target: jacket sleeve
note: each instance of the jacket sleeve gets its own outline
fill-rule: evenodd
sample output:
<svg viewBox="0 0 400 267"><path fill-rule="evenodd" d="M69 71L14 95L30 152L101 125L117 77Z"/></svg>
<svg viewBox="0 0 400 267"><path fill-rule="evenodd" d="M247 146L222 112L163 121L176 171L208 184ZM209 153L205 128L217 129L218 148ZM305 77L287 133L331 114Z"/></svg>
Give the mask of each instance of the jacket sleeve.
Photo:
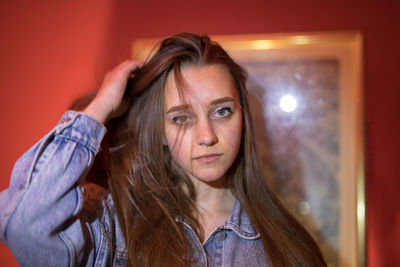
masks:
<svg viewBox="0 0 400 267"><path fill-rule="evenodd" d="M21 157L15 164L12 174L9 188L0 193L0 240L9 247L18 261L23 266L74 266L87 248L84 247L85 240L84 231L76 219L82 208L84 200L83 191L80 181L88 171L96 154L100 148L101 141L106 131L104 126L84 114L79 112L67 111L54 129Z"/></svg>

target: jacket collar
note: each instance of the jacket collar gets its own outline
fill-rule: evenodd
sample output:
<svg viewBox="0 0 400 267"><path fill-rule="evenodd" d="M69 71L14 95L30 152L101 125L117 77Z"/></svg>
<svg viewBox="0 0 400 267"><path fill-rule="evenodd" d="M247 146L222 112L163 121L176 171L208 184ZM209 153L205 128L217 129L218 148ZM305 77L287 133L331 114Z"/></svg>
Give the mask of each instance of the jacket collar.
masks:
<svg viewBox="0 0 400 267"><path fill-rule="evenodd" d="M236 200L233 208L231 216L229 218L226 222L223 228L225 229L229 229L235 232L239 237L250 240L260 238L260 234L259 233L254 227L250 220L250 219L238 200Z"/></svg>
<svg viewBox="0 0 400 267"><path fill-rule="evenodd" d="M257 230L254 227L250 220L250 219L238 200L235 200L234 206L232 212L230 216L223 226L219 228L233 231L240 237L244 239L250 240L259 239L261 236ZM191 229L191 228L183 216L176 216L175 220L184 224Z"/></svg>

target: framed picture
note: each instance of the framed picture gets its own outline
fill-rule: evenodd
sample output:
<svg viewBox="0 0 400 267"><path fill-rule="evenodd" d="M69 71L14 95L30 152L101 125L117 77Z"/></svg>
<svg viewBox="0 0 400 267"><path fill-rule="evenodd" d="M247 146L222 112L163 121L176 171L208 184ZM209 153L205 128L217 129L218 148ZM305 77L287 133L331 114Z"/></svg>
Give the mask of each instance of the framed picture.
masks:
<svg viewBox="0 0 400 267"><path fill-rule="evenodd" d="M320 32L310 33L217 36L212 36L248 73L248 89L258 157L261 166L271 188L294 216L301 222L317 241L329 266L366 266L365 245L365 190L364 163L363 99L362 82L362 35L357 32ZM133 43L132 58L144 60L148 56L159 39L138 39Z"/></svg>

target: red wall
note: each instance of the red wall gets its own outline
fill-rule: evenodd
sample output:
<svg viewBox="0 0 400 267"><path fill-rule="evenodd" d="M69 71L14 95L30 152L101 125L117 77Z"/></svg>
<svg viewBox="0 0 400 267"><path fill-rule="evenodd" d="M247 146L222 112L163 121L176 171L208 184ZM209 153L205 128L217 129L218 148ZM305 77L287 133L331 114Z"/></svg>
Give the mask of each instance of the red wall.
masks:
<svg viewBox="0 0 400 267"><path fill-rule="evenodd" d="M365 60L366 128L367 178L368 256L369 266L395 266L400 264L398 249L400 245L400 198L396 191L400 186L400 166L397 153L400 149L400 123L398 110L400 95L400 76L397 72L400 55L400 39L398 34L400 27L400 5L397 0L389 1L347 1L287 0L275 1L259 0L237 1L161 1L81 1L77 4L47 1L43 4L35 4L26 0L16 3L0 3L0 10L0 118L2 133L0 145L3 149L0 160L0 190L7 187L12 165L17 158L55 124L71 100L85 91L95 88L102 78L104 71L130 55L130 45L133 38L163 36L182 31L189 31L212 34L230 34L346 30L361 30L365 38ZM0 262L2 266L17 266L5 245L0 245Z"/></svg>
<svg viewBox="0 0 400 267"><path fill-rule="evenodd" d="M95 88L97 79L101 81L103 74L103 63L104 55L108 53L105 46L107 36L110 30L110 22L113 9L110 1L96 2L96 6L79 0L79 4L60 4L62 1L46 1L46 4L34 5L39 1L0 1L0 118L1 130L0 146L3 151L0 155L0 191L8 187L9 179L13 164L20 155L52 128L73 99L89 89ZM8 249L0 242L0 266L18 266Z"/></svg>

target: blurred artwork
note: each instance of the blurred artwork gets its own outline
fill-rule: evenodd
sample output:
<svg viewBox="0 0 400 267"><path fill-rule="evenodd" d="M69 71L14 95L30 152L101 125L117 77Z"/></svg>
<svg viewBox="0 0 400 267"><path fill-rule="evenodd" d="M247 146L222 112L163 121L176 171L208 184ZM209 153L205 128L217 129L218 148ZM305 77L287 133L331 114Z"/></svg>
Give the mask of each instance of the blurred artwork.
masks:
<svg viewBox="0 0 400 267"><path fill-rule="evenodd" d="M272 189L295 217L303 224L316 240L321 248L329 266L339 266L339 249L338 245L339 225L339 190L337 182L339 150L338 140L339 134L339 82L338 61L334 60L251 62L241 62L249 73L248 87L256 142L256 146L260 164Z"/></svg>

